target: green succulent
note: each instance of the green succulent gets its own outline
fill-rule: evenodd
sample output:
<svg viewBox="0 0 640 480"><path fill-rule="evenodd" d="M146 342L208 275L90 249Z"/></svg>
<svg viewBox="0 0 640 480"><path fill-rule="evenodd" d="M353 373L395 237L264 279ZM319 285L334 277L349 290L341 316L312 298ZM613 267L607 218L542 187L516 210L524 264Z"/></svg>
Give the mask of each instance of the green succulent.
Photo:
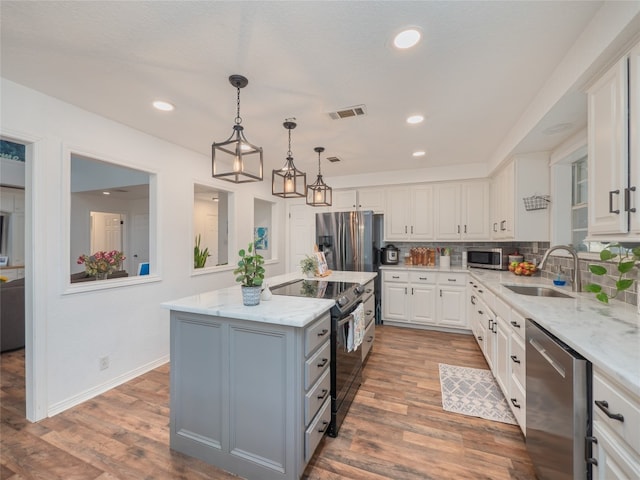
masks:
<svg viewBox="0 0 640 480"><path fill-rule="evenodd" d="M251 254L254 250L254 243L249 243L247 250L243 249L239 250L239 256L238 267L232 272L236 275L236 281L247 287L256 286L261 286L263 282L265 270L263 266L264 262L264 258L259 253Z"/></svg>

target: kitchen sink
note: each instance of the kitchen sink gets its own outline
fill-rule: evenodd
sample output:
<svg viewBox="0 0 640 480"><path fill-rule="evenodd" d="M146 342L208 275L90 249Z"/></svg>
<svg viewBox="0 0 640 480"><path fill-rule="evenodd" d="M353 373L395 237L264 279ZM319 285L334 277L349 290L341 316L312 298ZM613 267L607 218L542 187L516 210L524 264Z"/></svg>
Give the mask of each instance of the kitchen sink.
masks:
<svg viewBox="0 0 640 480"><path fill-rule="evenodd" d="M573 297L557 290L551 288L536 286L512 285L503 285L507 288L518 294L533 296L544 297L574 298Z"/></svg>

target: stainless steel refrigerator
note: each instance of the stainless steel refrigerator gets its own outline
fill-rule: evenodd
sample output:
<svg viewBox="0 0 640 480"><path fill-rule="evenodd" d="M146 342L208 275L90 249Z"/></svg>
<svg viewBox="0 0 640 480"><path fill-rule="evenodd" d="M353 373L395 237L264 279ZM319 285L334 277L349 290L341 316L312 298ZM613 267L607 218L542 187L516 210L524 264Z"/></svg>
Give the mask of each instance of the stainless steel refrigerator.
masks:
<svg viewBox="0 0 640 480"><path fill-rule="evenodd" d="M359 271L378 272L379 258L379 251L382 239L382 215L376 215L371 211L355 211L349 212L316 213L316 242L320 251L324 252L327 262L328 268L335 271ZM375 278L376 314L376 323L380 323L380 289L381 281L379 275Z"/></svg>

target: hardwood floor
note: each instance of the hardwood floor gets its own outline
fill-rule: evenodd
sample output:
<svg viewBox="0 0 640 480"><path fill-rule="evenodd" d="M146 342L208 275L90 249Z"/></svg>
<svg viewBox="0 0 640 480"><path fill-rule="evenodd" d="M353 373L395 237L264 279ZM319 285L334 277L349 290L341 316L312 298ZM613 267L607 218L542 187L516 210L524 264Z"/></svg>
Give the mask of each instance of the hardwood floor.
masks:
<svg viewBox="0 0 640 480"><path fill-rule="evenodd" d="M355 480L502 479L535 480L519 427L442 411L437 363L444 363L477 368L488 368L472 336L382 326L377 329L374 349L365 368L364 382L336 439L325 437L302 478L324 480L349 479ZM195 459L169 450L169 365L162 366L121 386L56 416L34 424L25 420L24 367L24 351L4 353L0 358L0 479L80 479L231 479L236 477Z"/></svg>

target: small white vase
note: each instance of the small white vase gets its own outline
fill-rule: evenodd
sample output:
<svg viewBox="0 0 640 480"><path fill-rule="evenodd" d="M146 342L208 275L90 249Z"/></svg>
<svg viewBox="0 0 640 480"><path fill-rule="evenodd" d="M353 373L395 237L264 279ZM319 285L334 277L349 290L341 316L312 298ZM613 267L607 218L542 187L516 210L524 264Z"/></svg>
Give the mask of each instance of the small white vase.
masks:
<svg viewBox="0 0 640 480"><path fill-rule="evenodd" d="M451 257L442 255L441 257L440 255L440 268L445 269L449 269L450 267L450 261Z"/></svg>
<svg viewBox="0 0 640 480"><path fill-rule="evenodd" d="M271 292L269 287L268 284L265 284L263 291L262 289L261 297L260 297L262 301L267 301L271 300L272 296L272 292Z"/></svg>

